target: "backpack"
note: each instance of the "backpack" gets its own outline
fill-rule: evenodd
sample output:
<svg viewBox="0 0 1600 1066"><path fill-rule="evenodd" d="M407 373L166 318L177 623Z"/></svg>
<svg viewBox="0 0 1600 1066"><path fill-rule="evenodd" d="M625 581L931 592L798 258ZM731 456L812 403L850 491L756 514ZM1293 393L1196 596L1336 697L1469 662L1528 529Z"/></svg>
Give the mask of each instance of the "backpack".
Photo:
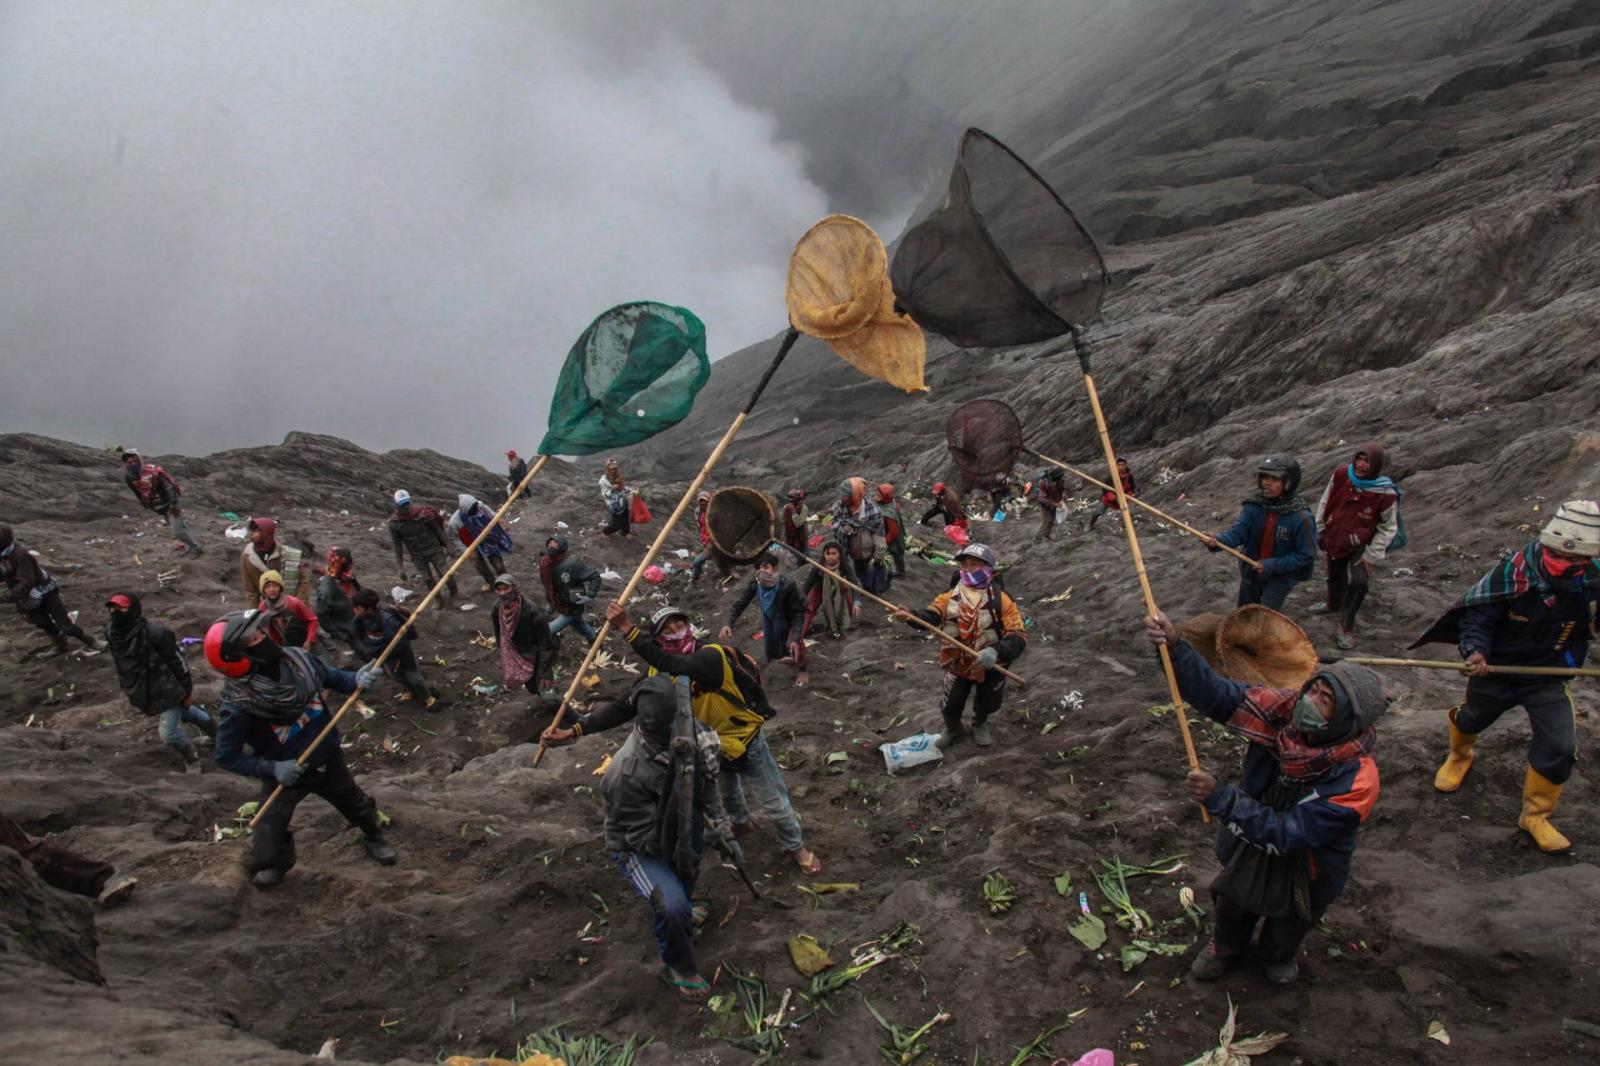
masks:
<svg viewBox="0 0 1600 1066"><path fill-rule="evenodd" d="M764 689L760 666L754 658L739 648L721 644L712 644L724 655L743 699L726 689L721 689L720 694L731 702L766 719L774 718L778 712L770 703Z"/></svg>
<svg viewBox="0 0 1600 1066"><path fill-rule="evenodd" d="M891 583L890 573L887 566L881 561L874 561L858 568L861 572L861 585L869 592L875 595L883 595L889 591Z"/></svg>

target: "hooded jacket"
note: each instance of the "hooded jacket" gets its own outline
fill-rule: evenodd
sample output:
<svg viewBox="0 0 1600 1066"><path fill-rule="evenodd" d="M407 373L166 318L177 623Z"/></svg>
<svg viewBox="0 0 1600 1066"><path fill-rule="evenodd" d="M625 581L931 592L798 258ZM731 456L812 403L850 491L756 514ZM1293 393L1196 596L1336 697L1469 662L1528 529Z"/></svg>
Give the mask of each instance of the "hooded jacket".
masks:
<svg viewBox="0 0 1600 1066"><path fill-rule="evenodd" d="M145 462L138 452L131 453L139 457L137 466L131 467L124 465L124 481L144 507L160 515L164 515L179 502L181 488L166 470L158 465Z"/></svg>
<svg viewBox="0 0 1600 1066"><path fill-rule="evenodd" d="M159 714L181 703L192 691L193 679L180 646L172 631L142 616L142 605L137 595L124 592L131 602L129 623L121 627L109 622L105 629L105 638L116 668L120 686L132 707L147 715Z"/></svg>
<svg viewBox="0 0 1600 1066"><path fill-rule="evenodd" d="M1235 548L1261 564L1260 579L1286 578L1295 581L1308 580L1314 573L1316 550L1314 517L1309 509L1292 509L1269 515L1269 505L1254 497L1245 501L1232 527L1217 536L1218 543ZM1270 555L1262 556L1261 543L1269 523L1275 518ZM1255 576L1254 568L1242 562L1238 565L1245 576Z"/></svg>
<svg viewBox="0 0 1600 1066"><path fill-rule="evenodd" d="M1308 855L1311 907L1317 911L1338 899L1347 881L1359 828L1375 808L1380 788L1378 766L1372 753L1336 764L1309 783L1307 794L1288 811L1278 811L1260 801L1281 774L1276 750L1254 741L1246 747L1238 785L1219 783L1204 805L1220 823L1215 853L1225 868L1238 848L1247 844L1277 855ZM1192 647L1180 641L1171 651L1181 696L1202 714L1226 726L1244 704L1279 730L1292 729L1292 715L1301 690L1253 687L1219 676ZM1354 664L1337 663L1322 669L1340 683L1349 698L1354 718L1353 736L1370 729L1388 706L1374 674Z"/></svg>
<svg viewBox="0 0 1600 1066"><path fill-rule="evenodd" d="M447 531L456 535L464 547L468 546L491 521L493 513L481 505L475 497L461 493L458 497L458 509L453 513L446 526ZM495 557L510 553L514 547L512 538L503 525L497 524L476 550L482 557Z"/></svg>
<svg viewBox="0 0 1600 1066"><path fill-rule="evenodd" d="M412 502L403 510L397 507L390 516L388 526L397 566L404 566L405 552L409 551L414 562L420 566L424 561L430 561L449 554L449 542L441 516L436 509Z"/></svg>
<svg viewBox="0 0 1600 1066"><path fill-rule="evenodd" d="M285 576L285 592L303 599L306 595L310 577L309 568L301 565L303 553L297 548L286 548L277 537L277 525L274 519L266 517L250 518L250 524L263 531L272 542L272 547L264 555L254 543L247 543L241 552L241 579L245 590L247 606L260 598L260 579L268 571L277 571Z"/></svg>
<svg viewBox="0 0 1600 1066"><path fill-rule="evenodd" d="M549 581L546 587L547 596L552 610L565 615L583 615L586 605L574 603L571 598L576 592L592 600L599 595L602 580L600 572L586 563L572 556L569 550L563 549L557 557L545 556L549 560L548 573ZM553 538L564 545L565 538Z"/></svg>
<svg viewBox="0 0 1600 1066"><path fill-rule="evenodd" d="M5 581L9 597L17 604L19 611L26 613L39 609L45 596L59 589L54 579L25 546L14 539L10 544L0 548L0 578Z"/></svg>
<svg viewBox="0 0 1600 1066"><path fill-rule="evenodd" d="M1370 562L1382 561L1390 544L1399 533L1399 511L1397 489L1360 489L1353 484L1350 477L1351 464L1344 464L1335 469L1315 511L1318 521L1318 544L1329 558L1335 560L1357 555ZM1366 455L1371 468L1368 481L1381 477L1386 455L1381 443L1369 442L1358 447L1358 452Z"/></svg>
<svg viewBox="0 0 1600 1066"><path fill-rule="evenodd" d="M659 675L639 682L612 715L619 720L636 720L638 724L631 730L603 776L600 788L605 805L605 848L612 853L632 852L665 857L661 830L667 792L676 783L671 779L670 732L675 701L670 682ZM721 745L714 730L695 720L696 771L695 798L702 817L721 827L727 820L718 785Z"/></svg>

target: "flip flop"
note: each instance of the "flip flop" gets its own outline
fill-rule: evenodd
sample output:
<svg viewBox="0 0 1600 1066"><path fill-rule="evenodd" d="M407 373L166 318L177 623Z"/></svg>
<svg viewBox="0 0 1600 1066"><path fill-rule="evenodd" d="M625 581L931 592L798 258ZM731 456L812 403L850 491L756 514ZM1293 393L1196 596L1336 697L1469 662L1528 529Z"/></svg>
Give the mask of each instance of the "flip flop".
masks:
<svg viewBox="0 0 1600 1066"><path fill-rule="evenodd" d="M822 861L806 848L802 847L791 854L802 872L809 876L814 876L822 871Z"/></svg>
<svg viewBox="0 0 1600 1066"><path fill-rule="evenodd" d="M1336 637L1335 643L1338 648L1342 650L1349 650L1354 648L1356 643L1354 637L1340 632Z"/></svg>
<svg viewBox="0 0 1600 1066"><path fill-rule="evenodd" d="M685 1002L696 1004L704 1003L709 997L709 985L704 977L697 975L690 979L680 978L668 965L663 965L659 975L663 983Z"/></svg>

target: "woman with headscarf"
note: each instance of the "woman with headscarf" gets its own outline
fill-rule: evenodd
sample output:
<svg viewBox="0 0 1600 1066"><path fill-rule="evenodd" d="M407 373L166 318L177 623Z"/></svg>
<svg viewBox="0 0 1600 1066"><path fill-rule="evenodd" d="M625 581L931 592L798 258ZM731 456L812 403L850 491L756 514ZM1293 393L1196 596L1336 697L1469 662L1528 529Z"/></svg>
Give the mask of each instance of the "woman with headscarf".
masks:
<svg viewBox="0 0 1600 1066"><path fill-rule="evenodd" d="M834 540L843 548L845 560L841 572L870 591L881 592L882 588L874 589L868 575L873 563L881 563L884 557L885 520L881 511L868 495L865 478L851 477L841 482L839 489L840 497L833 510L830 527Z"/></svg>
<svg viewBox="0 0 1600 1066"><path fill-rule="evenodd" d="M498 600L492 619L500 661L503 687L508 690L520 687L539 698L544 709L554 710L560 705L560 697L553 692L553 670L557 647L546 614L521 594L514 579L507 573L495 578L494 587Z"/></svg>
<svg viewBox="0 0 1600 1066"><path fill-rule="evenodd" d="M1342 615L1335 644L1341 649L1353 648L1355 620L1368 592L1372 566L1382 562L1389 551L1403 547L1406 541L1401 516L1402 491L1394 481L1382 474L1387 453L1379 442L1362 443L1349 463L1335 470L1317 506L1318 543L1328 560L1328 597L1312 611Z"/></svg>
<svg viewBox="0 0 1600 1066"><path fill-rule="evenodd" d="M268 571L276 571L284 577L284 589L301 598L305 597L309 580L309 568L302 567L302 550L282 545L277 538L277 522L269 517L252 517L248 523L248 541L241 553L241 579L244 587L246 605L254 604L261 594L260 581Z"/></svg>
<svg viewBox="0 0 1600 1066"><path fill-rule="evenodd" d="M313 609L323 633L346 643L358 657L364 657L364 652L355 634L355 619L351 598L362 589L356 577L353 555L350 549L336 545L330 548L326 557L326 565L321 570L313 601Z"/></svg>
<svg viewBox="0 0 1600 1066"><path fill-rule="evenodd" d="M813 621L820 615L825 630L835 638L841 638L861 612L854 591L813 567L810 572L804 589L806 608L802 637L811 630ZM842 547L835 541L830 540L821 545L821 564L828 571L849 578L843 569L845 556Z"/></svg>
<svg viewBox="0 0 1600 1066"><path fill-rule="evenodd" d="M614 458L608 458L604 465L604 472L598 483L602 499L606 506L608 514L608 522L600 531L607 536L618 534L626 538L631 533L631 504L632 490L626 486L619 464Z"/></svg>

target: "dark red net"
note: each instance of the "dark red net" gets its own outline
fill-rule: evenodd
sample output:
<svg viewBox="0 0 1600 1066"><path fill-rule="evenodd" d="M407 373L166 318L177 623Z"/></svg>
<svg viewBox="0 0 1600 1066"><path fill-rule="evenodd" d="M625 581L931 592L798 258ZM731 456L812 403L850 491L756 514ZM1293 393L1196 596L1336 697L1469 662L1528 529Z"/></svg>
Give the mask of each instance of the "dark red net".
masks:
<svg viewBox="0 0 1600 1066"><path fill-rule="evenodd" d="M1009 474L1023 447L1022 426L1014 411L1004 402L991 399L973 400L955 410L947 421L947 445L952 459L965 477L978 486L987 487Z"/></svg>

